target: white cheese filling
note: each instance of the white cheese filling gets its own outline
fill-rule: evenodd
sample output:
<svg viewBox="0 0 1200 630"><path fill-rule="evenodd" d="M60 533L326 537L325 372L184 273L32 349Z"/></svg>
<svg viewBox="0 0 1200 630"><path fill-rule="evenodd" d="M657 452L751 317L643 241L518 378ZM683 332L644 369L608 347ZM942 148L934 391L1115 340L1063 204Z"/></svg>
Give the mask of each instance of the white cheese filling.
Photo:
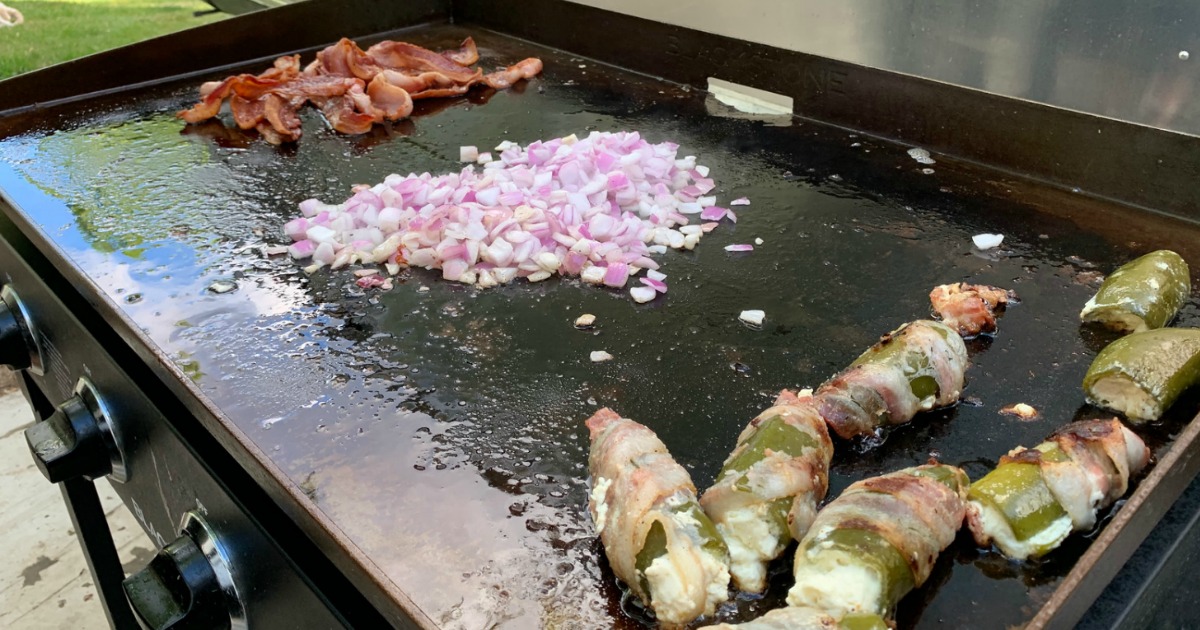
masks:
<svg viewBox="0 0 1200 630"><path fill-rule="evenodd" d="M1025 540L1018 540L1012 530L1007 520L999 510L987 504L976 501L970 501L971 506L980 514L979 522L984 534L1008 557L1023 560L1038 552L1055 548L1072 532L1072 522L1070 517L1065 514L1038 533Z"/></svg>
<svg viewBox="0 0 1200 630"><path fill-rule="evenodd" d="M1102 378L1093 383L1088 394L1089 402L1120 412L1133 420L1149 420L1157 418L1163 411L1154 398L1131 379L1123 375L1114 375Z"/></svg>
<svg viewBox="0 0 1200 630"><path fill-rule="evenodd" d="M796 583L788 593L787 602L790 606L809 606L823 610L838 619L848 614L860 612L882 614L878 609L883 597L883 578L876 569L843 552L826 549L820 551L819 560L814 563L798 556L795 571Z"/></svg>
<svg viewBox="0 0 1200 630"><path fill-rule="evenodd" d="M593 519L598 536L602 533L605 527L608 507L605 501L608 490L613 480L602 477L598 477L590 495L593 508Z"/></svg>
<svg viewBox="0 0 1200 630"><path fill-rule="evenodd" d="M701 615L714 614L717 606L728 599L729 570L726 566L708 553L693 547L690 551L677 550L656 558L644 572L651 596L651 604L657 618L663 623L680 624L689 622ZM672 559L677 558L681 561L678 566Z"/></svg>
<svg viewBox="0 0 1200 630"><path fill-rule="evenodd" d="M761 516L762 508L758 506L741 508L729 511L725 515L724 521L715 525L727 544L730 554L730 571L739 589L751 592L761 592L765 587L767 562L778 554L781 550L779 542L780 533L774 531L767 520Z"/></svg>

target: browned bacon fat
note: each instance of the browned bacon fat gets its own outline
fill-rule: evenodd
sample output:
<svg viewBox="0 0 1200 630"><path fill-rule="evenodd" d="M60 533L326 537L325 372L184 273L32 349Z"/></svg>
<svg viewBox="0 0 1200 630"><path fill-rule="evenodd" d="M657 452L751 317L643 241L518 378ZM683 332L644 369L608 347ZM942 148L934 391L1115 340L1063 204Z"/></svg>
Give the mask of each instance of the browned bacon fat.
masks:
<svg viewBox="0 0 1200 630"><path fill-rule="evenodd" d="M1015 300L1015 294L1011 291L987 285L975 285L964 283L955 283L937 286L930 292L930 299L934 310L945 324L957 330L962 337L972 337L982 333L993 333L996 329L996 313L1004 309L1010 300Z"/></svg>

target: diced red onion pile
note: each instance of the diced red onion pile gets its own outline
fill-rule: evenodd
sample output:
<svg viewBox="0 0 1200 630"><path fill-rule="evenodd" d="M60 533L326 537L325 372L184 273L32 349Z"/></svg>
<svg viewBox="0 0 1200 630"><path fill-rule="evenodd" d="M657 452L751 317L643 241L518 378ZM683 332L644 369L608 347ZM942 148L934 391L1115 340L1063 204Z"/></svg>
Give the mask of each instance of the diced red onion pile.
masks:
<svg viewBox="0 0 1200 630"><path fill-rule="evenodd" d="M295 241L288 249L294 259L313 258L310 272L328 264L333 269L356 263L383 264L392 276L405 265L442 270L443 278L486 288L508 283L521 276L534 283L557 274L580 277L586 282L622 288L641 270L655 271L629 291L636 301L647 302L668 289L653 257L671 248L691 250L723 217L736 222L734 212L716 205L708 167L697 164L695 156L677 157L678 145L670 142L650 144L636 132L592 133L584 140L573 136L522 146L506 141L496 148L496 156L463 146L460 157L484 162L482 169L472 165L450 175L391 175L375 186L360 188L344 203L329 205L312 198L299 204L303 216L285 224L286 234ZM382 278L371 275L361 279L364 286L382 286ZM689 223L692 217L706 221L703 225Z"/></svg>

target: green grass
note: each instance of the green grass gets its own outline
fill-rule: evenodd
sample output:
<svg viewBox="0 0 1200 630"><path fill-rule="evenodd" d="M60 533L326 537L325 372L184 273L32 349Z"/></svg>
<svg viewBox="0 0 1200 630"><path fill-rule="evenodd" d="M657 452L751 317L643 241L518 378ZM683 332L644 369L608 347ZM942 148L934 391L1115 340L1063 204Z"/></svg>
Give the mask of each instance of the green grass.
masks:
<svg viewBox="0 0 1200 630"><path fill-rule="evenodd" d="M5 4L21 11L25 19L24 25L8 28L0 27L0 79L157 36L223 19L225 13L194 17L193 12L212 8L200 0L4 0Z"/></svg>

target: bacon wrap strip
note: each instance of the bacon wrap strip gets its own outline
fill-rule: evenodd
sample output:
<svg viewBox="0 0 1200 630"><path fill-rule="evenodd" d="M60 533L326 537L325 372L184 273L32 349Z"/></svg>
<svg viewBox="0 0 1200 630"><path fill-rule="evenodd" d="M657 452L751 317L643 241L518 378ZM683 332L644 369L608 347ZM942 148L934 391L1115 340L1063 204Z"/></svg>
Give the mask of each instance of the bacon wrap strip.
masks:
<svg viewBox="0 0 1200 630"><path fill-rule="evenodd" d="M882 426L908 423L918 412L955 403L961 394L967 365L966 347L959 335L942 323L926 320L919 320L907 324L885 336L853 362L850 367L836 375L820 387L813 396L821 415L836 434L845 439L861 435L871 435Z"/></svg>
<svg viewBox="0 0 1200 630"><path fill-rule="evenodd" d="M824 422L809 397L803 400L785 389L772 406L755 417L742 432L715 483L702 496L700 503L723 537L730 550L732 575L737 589L757 593L765 590L767 564L780 555L790 542L803 536L816 516L817 505L825 496L828 485L828 471L833 452L833 445Z"/></svg>
<svg viewBox="0 0 1200 630"><path fill-rule="evenodd" d="M364 134L375 124L408 117L412 112L414 99L450 97L465 94L473 85L484 84L495 89L507 88L517 81L534 77L542 71L541 60L530 58L488 75L470 65L479 60L478 49L469 36L458 49L439 53L405 42L383 41L363 51L353 40L345 38L317 53L316 59L301 71L299 55L280 57L272 68L259 75L236 75L219 82L204 83L200 88L201 102L177 115L188 123L198 123L216 116L225 99L229 99L235 122L242 129L256 128L272 144L297 141L301 134L298 109L311 100L338 133Z"/></svg>
<svg viewBox="0 0 1200 630"><path fill-rule="evenodd" d="M957 330L960 335L966 338L974 337L982 333L989 334L996 332L996 313L1005 309L1008 302L1017 300L1014 292L993 286L962 283L954 283L937 286L930 292L930 298L933 309L946 325Z"/></svg>
<svg viewBox="0 0 1200 630"><path fill-rule="evenodd" d="M953 541L964 517L968 479L964 471L951 466L931 464L907 469L854 483L822 510L799 545L794 566L796 582L788 595L788 605L816 607L841 620L845 615L863 614L889 617L903 594L927 581L939 553Z"/></svg>
<svg viewBox="0 0 1200 630"><path fill-rule="evenodd" d="M1130 478L1140 472L1148 463L1151 451L1138 436L1114 419L1074 422L1060 429L1034 448L1019 447L1001 459L999 466L972 486L967 520L976 542L983 546L994 544L1007 556L1019 559L1041 556L1059 546L1071 532L1089 530L1096 524L1098 511L1112 504L1128 491Z"/></svg>
<svg viewBox="0 0 1200 630"><path fill-rule="evenodd" d="M589 510L614 573L648 606L662 624L683 625L702 615L711 615L728 597L728 551L712 523L697 504L694 486L686 470L672 459L665 446L651 430L604 407L586 421L591 437L589 464L591 486Z"/></svg>

